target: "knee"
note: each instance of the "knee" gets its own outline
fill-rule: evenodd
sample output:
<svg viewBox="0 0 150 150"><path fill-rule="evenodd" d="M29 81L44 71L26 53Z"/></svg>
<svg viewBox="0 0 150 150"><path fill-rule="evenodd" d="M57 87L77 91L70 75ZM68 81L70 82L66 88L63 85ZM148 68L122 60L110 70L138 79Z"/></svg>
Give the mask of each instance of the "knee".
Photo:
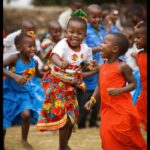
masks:
<svg viewBox="0 0 150 150"><path fill-rule="evenodd" d="M30 111L28 110L26 110L21 113L22 120L27 122L28 121L30 120Z"/></svg>

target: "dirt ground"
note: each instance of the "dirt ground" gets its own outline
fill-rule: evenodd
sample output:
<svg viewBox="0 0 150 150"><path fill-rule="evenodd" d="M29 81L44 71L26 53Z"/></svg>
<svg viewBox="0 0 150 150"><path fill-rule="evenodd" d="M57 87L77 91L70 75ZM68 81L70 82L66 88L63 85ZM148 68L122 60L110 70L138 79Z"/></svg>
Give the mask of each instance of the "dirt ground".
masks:
<svg viewBox="0 0 150 150"><path fill-rule="evenodd" d="M27 19L31 19L35 21L37 29L37 34L41 34L47 30L47 25L50 20L57 20L60 13L69 8L67 7L52 6L50 7L38 7L22 9L12 8L4 8L3 11L3 27L6 31L8 33L14 32L15 31L19 29L20 29L20 27L22 20Z"/></svg>
<svg viewBox="0 0 150 150"><path fill-rule="evenodd" d="M101 150L101 141L99 137L99 128L88 128L84 129L77 129L76 133L73 133L71 138L69 144L72 149L73 150ZM29 136L29 141L32 145L34 149L35 150L58 150L58 132L39 132L34 124L30 127ZM21 146L20 142L21 132L21 128L20 126L16 126L8 129L6 134L5 143L6 150L26 150Z"/></svg>

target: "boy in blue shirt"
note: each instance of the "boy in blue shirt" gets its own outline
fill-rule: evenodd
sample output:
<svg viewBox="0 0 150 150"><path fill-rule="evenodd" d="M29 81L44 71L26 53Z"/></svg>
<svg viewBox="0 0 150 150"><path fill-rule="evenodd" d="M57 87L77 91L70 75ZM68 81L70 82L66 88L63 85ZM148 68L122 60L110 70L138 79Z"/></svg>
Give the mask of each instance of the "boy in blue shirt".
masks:
<svg viewBox="0 0 150 150"><path fill-rule="evenodd" d="M96 4L93 4L89 5L87 10L88 16L87 31L87 35L84 41L88 46L92 48L93 55L93 59L95 59L98 63L99 64L103 63L103 61L100 55L100 44L102 43L103 39L103 38L101 35L100 24L101 18L101 14L102 14L100 6ZM79 128L85 128L86 126L86 121L88 113L88 111L84 109L84 104L89 100L93 93L97 85L98 81L98 73L97 73L93 75L84 79L83 81L84 81L86 85L86 89L85 93L82 93L82 92L78 90L78 96L80 111L80 113L78 125ZM99 101L97 101L97 103L93 108L93 110L90 118L90 122L89 126L92 127L96 127L97 125L97 120L99 112Z"/></svg>

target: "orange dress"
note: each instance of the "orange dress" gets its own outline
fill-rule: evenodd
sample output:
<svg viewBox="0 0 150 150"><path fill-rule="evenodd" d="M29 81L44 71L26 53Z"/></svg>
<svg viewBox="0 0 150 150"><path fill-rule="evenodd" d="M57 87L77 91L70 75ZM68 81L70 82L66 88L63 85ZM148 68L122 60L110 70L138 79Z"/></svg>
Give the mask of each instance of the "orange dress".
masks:
<svg viewBox="0 0 150 150"><path fill-rule="evenodd" d="M114 62L116 63L108 64L103 64L100 69L100 86L101 104L100 113L101 117L100 130L100 134L102 141L102 146L103 150L146 150L146 143L143 138L140 131L138 114L136 108L132 103L132 101L130 93L125 93L115 96L111 96L107 94L107 88L119 88L125 86L126 82L124 77L122 75L119 70L119 66L121 62Z"/></svg>
<svg viewBox="0 0 150 150"><path fill-rule="evenodd" d="M143 51L139 52L136 56L137 63L139 67L140 72L140 76L141 80L142 90L136 104L137 110L140 116L141 121L144 126L145 130L147 130L147 53L145 52L141 52Z"/></svg>

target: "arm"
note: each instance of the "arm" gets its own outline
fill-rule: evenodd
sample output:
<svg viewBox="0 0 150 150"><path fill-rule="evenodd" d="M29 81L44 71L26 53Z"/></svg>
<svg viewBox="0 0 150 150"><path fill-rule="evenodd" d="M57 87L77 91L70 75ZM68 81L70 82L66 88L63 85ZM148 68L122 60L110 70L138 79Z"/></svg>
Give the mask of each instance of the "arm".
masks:
<svg viewBox="0 0 150 150"><path fill-rule="evenodd" d="M20 75L14 73L10 71L5 68L6 66L10 66L15 65L17 58L18 60L18 55L16 54L14 55L12 55L3 61L3 74L6 75L6 76L11 78L15 80L18 84L23 85L27 82L27 78L24 77Z"/></svg>
<svg viewBox="0 0 150 150"><path fill-rule="evenodd" d="M36 76L41 77L45 74L44 73L41 69L40 71L38 67L38 62L36 61L35 60L36 64L36 68L35 66L36 72Z"/></svg>
<svg viewBox="0 0 150 150"><path fill-rule="evenodd" d="M125 79L128 83L128 84L121 88L110 88L107 90L108 94L109 95L113 95L111 96L120 94L124 93L129 92L135 89L136 85L136 81L133 76L132 71L132 70L126 63L122 63L124 64L121 64L119 69L120 69L121 74L123 75Z"/></svg>
<svg viewBox="0 0 150 150"><path fill-rule="evenodd" d="M54 53L53 53L51 57L51 59L55 65L62 69L66 69L68 66L69 65L66 60L64 60L58 55Z"/></svg>
<svg viewBox="0 0 150 150"><path fill-rule="evenodd" d="M94 92L89 101L86 102L84 106L87 110L89 110L93 107L96 102L96 101L99 97L99 86L97 86Z"/></svg>
<svg viewBox="0 0 150 150"><path fill-rule="evenodd" d="M96 47L91 47L92 51L92 53L97 53L95 52L100 51L100 46L94 46Z"/></svg>
<svg viewBox="0 0 150 150"><path fill-rule="evenodd" d="M97 100L98 99L100 99L100 91L99 86L100 88L99 82L98 80L98 84L96 88L93 93L93 94L90 99L90 100L85 103L84 107L88 110L89 110L93 107ZM99 70L100 72L100 69Z"/></svg>

